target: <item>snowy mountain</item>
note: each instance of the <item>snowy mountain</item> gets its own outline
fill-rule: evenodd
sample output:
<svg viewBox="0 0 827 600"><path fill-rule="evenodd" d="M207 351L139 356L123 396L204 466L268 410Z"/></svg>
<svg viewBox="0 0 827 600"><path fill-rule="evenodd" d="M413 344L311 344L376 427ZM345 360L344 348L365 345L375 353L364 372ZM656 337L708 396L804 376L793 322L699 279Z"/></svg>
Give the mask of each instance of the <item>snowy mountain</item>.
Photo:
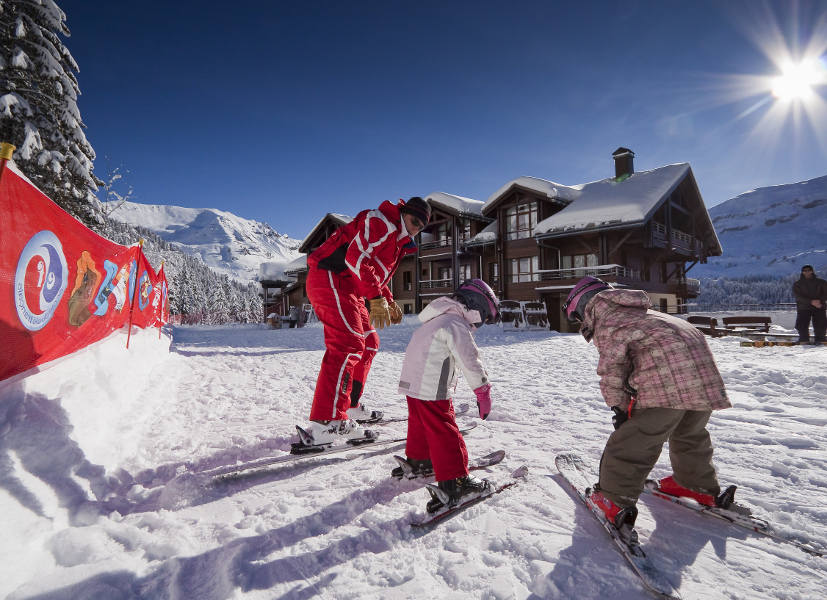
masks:
<svg viewBox="0 0 827 600"><path fill-rule="evenodd" d="M268 224L243 218L228 212L216 209L201 209L125 202L110 213L112 219L149 229L163 239L180 247L183 252L200 258L212 269L246 283L257 280L261 263L288 263L300 257L297 249L301 242L279 233Z"/></svg>
<svg viewBox="0 0 827 600"><path fill-rule="evenodd" d="M787 276L797 274L803 264L812 264L822 277L827 271L827 176L802 182L756 189L742 194L710 209L709 212L723 248L723 256L710 258L708 264L695 266L691 271L691 277L705 278L722 276L730 278L757 275Z"/></svg>

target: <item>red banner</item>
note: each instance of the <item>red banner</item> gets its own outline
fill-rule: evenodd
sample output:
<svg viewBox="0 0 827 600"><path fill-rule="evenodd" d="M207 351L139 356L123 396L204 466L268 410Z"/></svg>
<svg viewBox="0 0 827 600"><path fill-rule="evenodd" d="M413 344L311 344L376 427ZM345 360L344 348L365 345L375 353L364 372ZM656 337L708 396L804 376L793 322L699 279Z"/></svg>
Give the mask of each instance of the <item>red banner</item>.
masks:
<svg viewBox="0 0 827 600"><path fill-rule="evenodd" d="M144 327L160 326L168 320L167 284L162 270L157 275L138 246L127 247L116 244L96 234L65 212L40 191L14 167L13 163L0 160L0 213L4 220L0 232L0 381L44 363L76 351L103 338L130 322L134 325Z"/></svg>

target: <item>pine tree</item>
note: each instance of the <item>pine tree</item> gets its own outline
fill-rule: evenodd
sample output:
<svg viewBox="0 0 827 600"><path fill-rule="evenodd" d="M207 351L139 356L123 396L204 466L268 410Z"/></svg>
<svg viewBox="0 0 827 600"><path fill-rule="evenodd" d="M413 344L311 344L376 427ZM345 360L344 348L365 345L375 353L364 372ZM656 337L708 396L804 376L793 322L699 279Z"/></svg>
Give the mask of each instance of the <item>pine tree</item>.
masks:
<svg viewBox="0 0 827 600"><path fill-rule="evenodd" d="M10 142L17 147L13 158L25 175L62 208L88 225L101 221L99 210L93 201L97 188L102 182L93 175L94 150L87 140L77 104L79 88L75 73L79 71L76 62L62 43L60 36L70 36L65 14L53 0L0 0L0 116L0 141Z"/></svg>

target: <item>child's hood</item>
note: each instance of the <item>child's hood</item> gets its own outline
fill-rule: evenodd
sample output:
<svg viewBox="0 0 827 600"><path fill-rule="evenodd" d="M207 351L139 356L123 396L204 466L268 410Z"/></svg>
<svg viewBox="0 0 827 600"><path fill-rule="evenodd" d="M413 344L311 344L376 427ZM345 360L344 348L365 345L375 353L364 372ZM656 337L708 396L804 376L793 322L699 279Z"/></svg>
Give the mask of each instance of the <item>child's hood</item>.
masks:
<svg viewBox="0 0 827 600"><path fill-rule="evenodd" d="M647 294L641 290L612 289L599 292L589 303L586 308L584 318L584 323L592 323L596 317L611 311L618 307L636 308L644 310L651 308L651 302Z"/></svg>
<svg viewBox="0 0 827 600"><path fill-rule="evenodd" d="M421 322L425 323L440 315L452 313L457 315L464 319L470 325L481 322L481 318L479 312L475 310L468 310L458 300L445 296L436 299L429 304L419 313L418 317Z"/></svg>

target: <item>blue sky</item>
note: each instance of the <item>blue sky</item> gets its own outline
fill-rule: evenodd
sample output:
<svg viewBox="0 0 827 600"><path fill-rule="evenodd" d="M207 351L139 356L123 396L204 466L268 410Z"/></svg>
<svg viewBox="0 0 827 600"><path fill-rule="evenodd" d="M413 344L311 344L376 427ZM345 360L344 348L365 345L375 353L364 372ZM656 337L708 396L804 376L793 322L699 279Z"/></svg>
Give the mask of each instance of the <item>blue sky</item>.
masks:
<svg viewBox="0 0 827 600"><path fill-rule="evenodd" d="M815 87L815 103L783 109L760 78L777 74L780 46L798 58L809 46L827 65L827 6L826 2L665 0L615 2L500 2L394 2L164 1L58 0L73 35L64 42L79 64L80 110L97 157L94 171L105 180L109 171L120 166L137 202L218 208L268 223L279 231L301 239L326 211L352 214L381 202L439 191L484 200L507 181L526 174L573 186L613 175L612 151L622 145L635 151L637 171L677 162L690 162L708 207L752 188L794 182L827 174L827 126L813 127L813 120L826 116L827 85Z"/></svg>

